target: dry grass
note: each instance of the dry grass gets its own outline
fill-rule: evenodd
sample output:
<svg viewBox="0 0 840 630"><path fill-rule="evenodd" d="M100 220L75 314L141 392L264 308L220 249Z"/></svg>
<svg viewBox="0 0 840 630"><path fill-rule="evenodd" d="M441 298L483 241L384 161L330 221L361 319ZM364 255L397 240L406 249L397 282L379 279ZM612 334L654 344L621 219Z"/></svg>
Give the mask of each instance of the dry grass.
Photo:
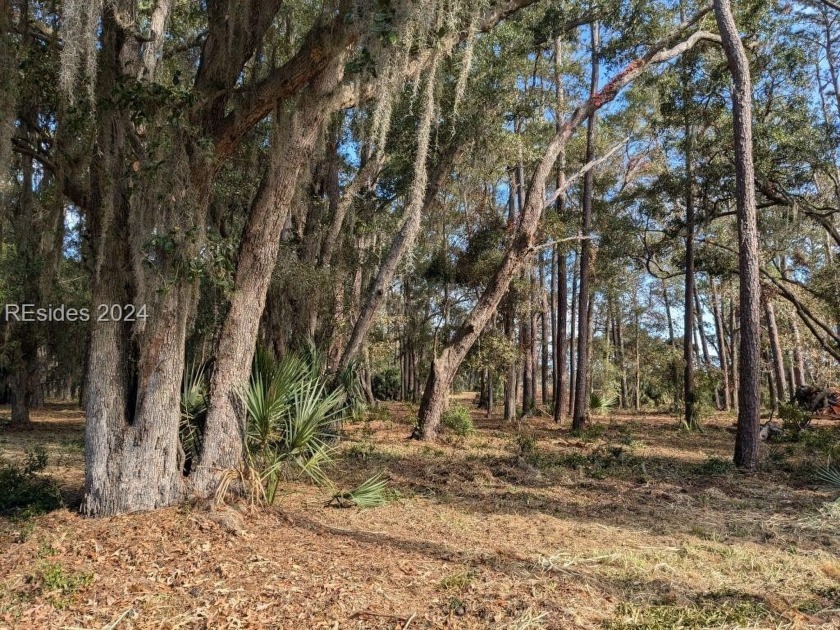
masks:
<svg viewBox="0 0 840 630"><path fill-rule="evenodd" d="M801 449L768 458L762 472L746 478L727 465L732 447L731 418L718 417L701 433L682 433L668 416L615 416L581 439L541 418L531 420L517 440L516 429L474 414L478 432L473 437L430 445L408 441L410 409L390 403L368 422L351 425L333 476L347 488L380 469L386 469L397 497L385 507L361 511L328 508L322 492L306 485L288 486L274 511L258 513L231 508L214 512L201 505L101 520L84 519L65 509L24 522L0 522L0 628L613 628L840 628L840 523L821 507L833 497L810 482ZM74 500L82 483L81 417L72 409L52 408L37 417L37 430L1 436L4 456L21 457L25 446L41 442L52 455L50 468Z"/></svg>

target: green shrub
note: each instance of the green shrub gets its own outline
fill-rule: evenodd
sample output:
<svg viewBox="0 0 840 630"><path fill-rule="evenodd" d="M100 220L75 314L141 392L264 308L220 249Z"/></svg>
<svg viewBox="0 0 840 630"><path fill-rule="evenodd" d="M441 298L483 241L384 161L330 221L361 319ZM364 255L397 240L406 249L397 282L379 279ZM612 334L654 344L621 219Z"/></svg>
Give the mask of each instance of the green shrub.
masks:
<svg viewBox="0 0 840 630"><path fill-rule="evenodd" d="M337 429L343 417L361 412L351 400L359 394L354 388L357 382L355 368L346 370L331 380L321 374L321 361L314 346L310 344L301 355L290 354L276 362L265 353L257 353L250 382L242 393L242 401L247 413L246 462L240 470L228 471L217 496L223 498L231 483L238 482L255 503L273 505L280 482L303 474L318 485L333 489L334 485L324 469L333 461ZM386 482L376 475L346 495L345 500L361 507L372 507L381 498Z"/></svg>
<svg viewBox="0 0 840 630"><path fill-rule="evenodd" d="M796 441L801 444L807 452L819 454L831 459L836 459L840 458L840 441L836 429L820 427L822 428L809 428L798 433L795 437Z"/></svg>
<svg viewBox="0 0 840 630"><path fill-rule="evenodd" d="M523 456L532 455L536 450L536 440L532 434L518 433L516 437L516 442L518 453Z"/></svg>
<svg viewBox="0 0 840 630"><path fill-rule="evenodd" d="M59 508L62 503L60 490L54 480L49 477L39 474L46 468L48 457L43 448L39 447L35 449L27 451L25 461L21 464L6 462L0 463L0 514L16 516L28 516L46 512Z"/></svg>
<svg viewBox="0 0 840 630"><path fill-rule="evenodd" d="M238 476L247 493L258 503L273 504L280 481L300 472L321 485L330 485L323 468L331 461L333 448L328 444L334 437L334 428L346 410L344 393L339 388L329 392L324 378L319 375L312 363L290 353L277 363L263 359L255 362L250 382L242 394L242 401L247 413L246 450L246 464L242 470L229 474L220 489L220 495L224 496L228 486Z"/></svg>
<svg viewBox="0 0 840 630"><path fill-rule="evenodd" d="M362 378L358 361L355 360L334 375L331 389L342 393L344 401L341 411L341 415L351 421L361 420L367 408L366 396L362 384Z"/></svg>
<svg viewBox="0 0 840 630"><path fill-rule="evenodd" d="M594 392L590 394L590 409L593 414L600 415L607 415L617 406L618 400L617 396L611 393L601 394Z"/></svg>
<svg viewBox="0 0 840 630"><path fill-rule="evenodd" d="M780 403L778 412L783 424L782 428L787 435L795 436L811 422L812 415L809 411L805 410L793 403Z"/></svg>
<svg viewBox="0 0 840 630"><path fill-rule="evenodd" d="M454 404L442 415L442 424L455 434L461 437L466 437L473 434L475 431L474 425L469 410L465 407L458 404Z"/></svg>
<svg viewBox="0 0 840 630"><path fill-rule="evenodd" d="M395 400L399 397L401 385L401 374L399 368L392 367L380 372L373 374L371 381L371 387L374 398L379 401L388 400Z"/></svg>

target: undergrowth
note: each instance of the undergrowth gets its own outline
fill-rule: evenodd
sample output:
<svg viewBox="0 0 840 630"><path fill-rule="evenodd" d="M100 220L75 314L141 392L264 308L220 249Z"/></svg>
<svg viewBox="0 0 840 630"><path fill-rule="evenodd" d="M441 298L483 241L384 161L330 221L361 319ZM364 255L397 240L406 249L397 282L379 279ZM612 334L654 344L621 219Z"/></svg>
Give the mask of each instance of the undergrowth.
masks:
<svg viewBox="0 0 840 630"><path fill-rule="evenodd" d="M606 622L603 626L605 630L651 630L696 629L724 627L741 627L753 625L757 622L769 619L772 615L760 598L724 592L702 595L694 602L688 605L670 604L638 605L631 603L621 603L616 610L616 619Z"/></svg>
<svg viewBox="0 0 840 630"><path fill-rule="evenodd" d="M48 463L48 456L41 446L26 452L26 459L21 463L17 463L5 461L0 464L0 514L10 516L24 518L44 513L59 508L62 504L61 492L56 482L50 477L42 474Z"/></svg>

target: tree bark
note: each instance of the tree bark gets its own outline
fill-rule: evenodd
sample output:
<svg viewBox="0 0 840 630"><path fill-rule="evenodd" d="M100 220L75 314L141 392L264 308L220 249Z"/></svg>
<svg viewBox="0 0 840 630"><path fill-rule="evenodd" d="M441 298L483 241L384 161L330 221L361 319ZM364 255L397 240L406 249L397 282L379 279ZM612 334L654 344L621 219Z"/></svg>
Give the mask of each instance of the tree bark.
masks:
<svg viewBox="0 0 840 630"><path fill-rule="evenodd" d="M420 230L423 212L435 199L438 187L444 174L448 171L450 159L443 159L432 179L432 185L428 187L427 165L435 105L435 90L437 71L437 55L429 71L423 93L421 119L418 125L420 131L414 165L414 180L412 184L402 226L395 237L374 281L362 310L354 325L351 335L338 366L344 369L360 353L386 292L390 286L400 262L406 253L412 248ZM456 151L454 142L448 151L451 155Z"/></svg>
<svg viewBox="0 0 840 630"><path fill-rule="evenodd" d="M773 401L773 408L777 410L779 402L786 402L787 398L785 381L784 358L782 351L777 325L774 306L771 298L769 295L764 298L764 306L765 318L767 323L768 337L771 352L772 374L774 381L774 388L775 398Z"/></svg>
<svg viewBox="0 0 840 630"><path fill-rule="evenodd" d="M545 259L544 252L541 252L539 259L539 284L538 297L541 307L538 316L540 331L540 367L541 401L542 407L546 408L548 404L548 393L549 389L548 385L549 369L549 324L547 317L549 313L549 309L545 287Z"/></svg>
<svg viewBox="0 0 840 630"><path fill-rule="evenodd" d="M740 344L737 323L737 312L734 297L730 296L730 307L729 311L730 327L730 340L729 344L730 350L730 365L732 377L732 403L735 408L739 408L739 397L740 381L739 374L740 364L738 350Z"/></svg>
<svg viewBox="0 0 840 630"><path fill-rule="evenodd" d="M725 411L729 411L732 407L730 383L730 377L728 361L728 350L726 341L723 321L714 278L710 278L711 296L713 315L715 322L715 328L718 347L718 360L721 371L723 382L723 406Z"/></svg>
<svg viewBox="0 0 840 630"><path fill-rule="evenodd" d="M695 213L693 187L693 131L687 119L684 127L685 139L685 192L686 216L685 259L684 258L685 276L684 327L683 350L684 371L683 378L684 410L683 425L689 429L699 428L699 419L695 408L693 339L694 335L694 295L695 291L694 248Z"/></svg>
<svg viewBox="0 0 840 630"><path fill-rule="evenodd" d="M567 254L561 247L555 246L557 262L555 271L557 291L557 299L555 320L554 355L555 388L553 393L554 407L554 422L562 423L565 414L566 360L568 342L567 333L568 302L567 265ZM559 130L562 111L565 107L565 95L562 74L562 40L558 37L555 41L555 61L554 70L555 76L556 124L555 133ZM565 185L565 146L558 155L556 187L561 190ZM556 212L565 219L565 195L559 195L556 202Z"/></svg>
<svg viewBox="0 0 840 630"><path fill-rule="evenodd" d="M802 348L802 343L798 325L795 317L790 317L791 328L793 335L793 362L794 382L797 388L805 384L805 372Z"/></svg>
<svg viewBox="0 0 840 630"><path fill-rule="evenodd" d="M512 422L516 417L517 371L517 361L514 357L507 369L506 374L504 390L504 411L503 418L505 422ZM504 331L511 345L515 347L515 339L516 339L513 304L509 302L504 314Z"/></svg>
<svg viewBox="0 0 840 630"><path fill-rule="evenodd" d="M672 315L669 294L666 282L663 278L661 281L662 285L662 291L669 336L669 345L676 350L676 344L673 319Z"/></svg>
<svg viewBox="0 0 840 630"><path fill-rule="evenodd" d="M734 459L736 466L747 471L753 471L758 463L760 416L760 313L759 254L752 146L752 89L748 60L732 12L729 0L714 0L714 11L733 82L732 97L736 176L736 201L739 243L739 272L740 340L739 373L740 381L738 423Z"/></svg>
<svg viewBox="0 0 840 630"><path fill-rule="evenodd" d="M621 399L621 407L625 409L629 407L629 395L625 356L625 347L623 329L623 319L621 309L621 304L617 303L615 307L614 316L614 321L617 352L617 361L620 373Z"/></svg>
<svg viewBox="0 0 840 630"><path fill-rule="evenodd" d="M242 460L246 418L241 403L241 390L247 383L256 346L260 320L280 247L280 234L286 222L301 173L323 132L324 125L330 113L329 102L308 102L309 98L302 98L303 102L294 104L291 110L278 114L280 128L274 139L271 164L252 206L241 238L233 291L228 312L223 324L215 354L216 360L210 383L209 398L202 452L192 480L195 491L205 496L214 491L222 471L238 467ZM338 78L334 74L328 85L320 87L328 89L335 87Z"/></svg>
<svg viewBox="0 0 840 630"><path fill-rule="evenodd" d="M589 417L589 398L588 391L589 367L590 299L592 268L592 244L588 238L581 242L580 273L580 280L578 302L578 331L576 383L575 388L575 404L573 410L572 429L577 432L583 429ZM582 220L581 230L584 236L589 235L592 228L592 210L594 190L594 173L590 170L585 174L583 183ZM591 53L590 99L597 93L599 80L599 22L594 22L590 28L591 46ZM587 128L585 162L589 163L594 159L595 147L596 119L594 115L587 120Z"/></svg>
<svg viewBox="0 0 840 630"><path fill-rule="evenodd" d="M195 289L177 270L177 263L161 251L156 251L152 271L138 264L141 254L136 250L153 235L146 219L162 211L177 212L184 227L202 228L209 190L205 164L199 159L182 167L183 154L176 150L161 172L147 172L142 164L130 192L125 172L132 129L128 113L117 108L104 108L99 117L96 152L103 157L92 167L89 229L94 251L94 269L91 284L91 323L85 398L86 414L84 513L99 516L159 508L178 502L186 495L179 460L179 406L187 320L194 306ZM103 20L98 83L99 97L107 101L126 67L139 57L139 45L123 39L123 33L114 16L121 6L108 7ZM110 317L98 322L93 316L99 304L146 307L147 321ZM157 209L144 191L155 186L155 177L172 177L172 207ZM188 258L195 252L183 242L181 253Z"/></svg>
<svg viewBox="0 0 840 630"><path fill-rule="evenodd" d="M577 287L578 283L579 255L576 250L572 268L572 274L570 316L570 320L569 351L569 387L568 408L570 415L574 408L577 377L576 364L576 344L577 304L578 292Z"/></svg>

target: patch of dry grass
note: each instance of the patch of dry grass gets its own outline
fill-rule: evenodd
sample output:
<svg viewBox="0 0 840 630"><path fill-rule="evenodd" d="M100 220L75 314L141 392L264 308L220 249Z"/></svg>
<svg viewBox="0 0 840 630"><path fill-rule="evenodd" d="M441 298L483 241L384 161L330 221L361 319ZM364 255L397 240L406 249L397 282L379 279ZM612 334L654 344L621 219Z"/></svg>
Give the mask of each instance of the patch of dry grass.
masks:
<svg viewBox="0 0 840 630"><path fill-rule="evenodd" d="M307 485L286 486L275 511L259 513L231 507L216 513L198 506L99 520L84 519L65 509L33 520L27 537L15 535L22 523L6 523L0 536L0 628L102 628L118 620L117 628L737 628L840 628L840 568L838 527L810 522L832 497L803 477L800 447L747 478L727 466L732 446L731 417L716 417L702 433L683 433L669 417L615 416L581 438L536 417L518 431L474 412L475 436L428 445L406 440L411 415L404 405L388 404L367 422L349 425L333 477L349 487L378 470L386 470L398 499L370 511L325 508L323 493ZM3 452L20 454L36 434L52 454L69 453L53 471L69 489L81 482L81 451L65 447L81 437L81 418L72 421L43 419L44 426L26 435L4 435ZM74 587L50 593L38 571L47 562Z"/></svg>

